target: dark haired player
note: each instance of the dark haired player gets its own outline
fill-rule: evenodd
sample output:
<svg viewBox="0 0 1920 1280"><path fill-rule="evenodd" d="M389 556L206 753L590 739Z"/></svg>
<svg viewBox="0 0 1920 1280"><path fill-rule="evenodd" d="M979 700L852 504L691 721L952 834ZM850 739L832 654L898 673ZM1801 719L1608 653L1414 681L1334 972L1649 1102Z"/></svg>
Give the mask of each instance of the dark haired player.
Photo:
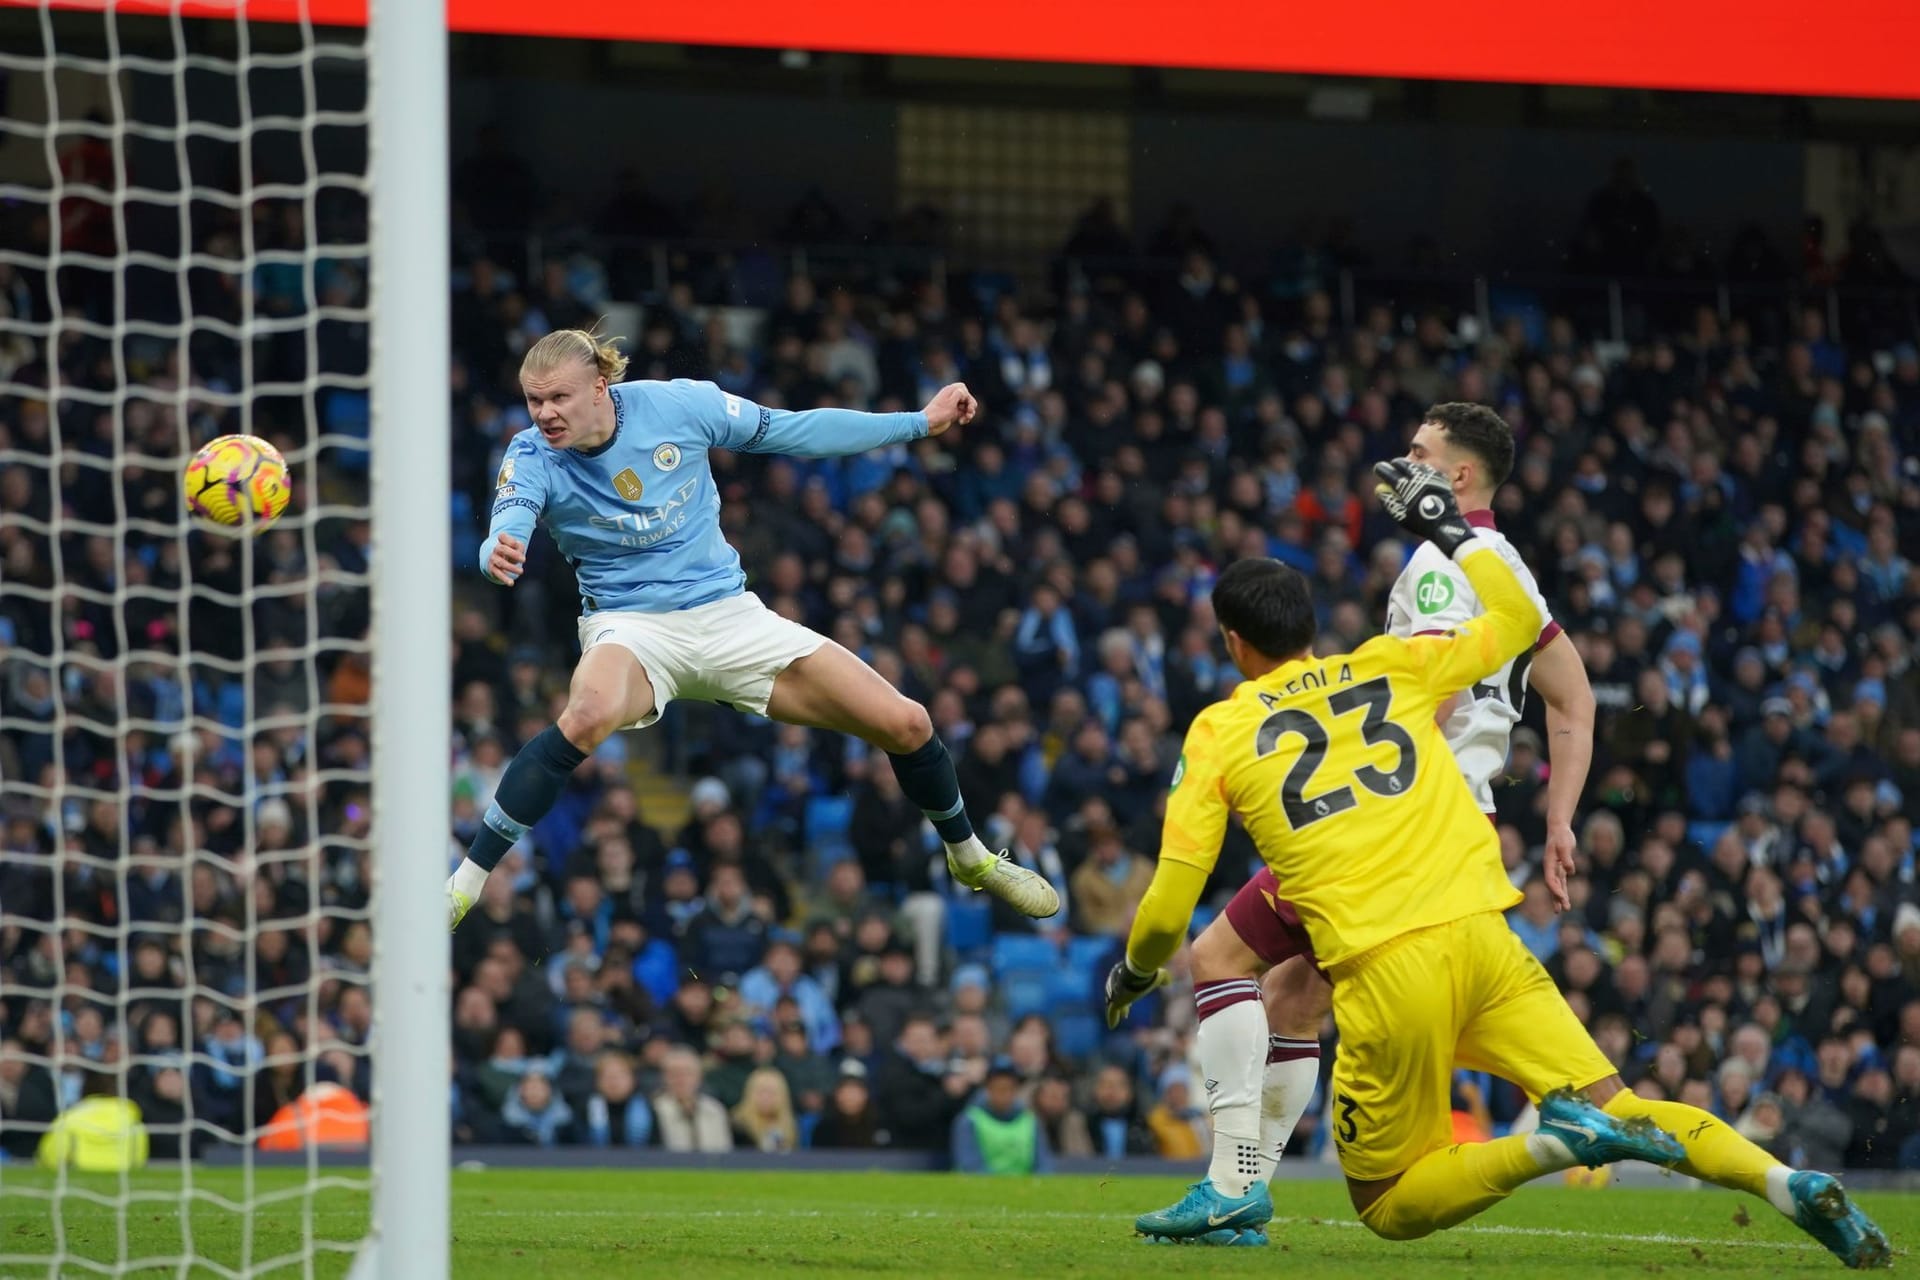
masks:
<svg viewBox="0 0 1920 1280"><path fill-rule="evenodd" d="M1216 1138L1211 1178L1227 1194L1241 1194L1249 1182L1270 1177L1320 1080L1320 1031L1331 1007L1331 990L1315 962L1305 928L1270 868L1262 867L1196 941L1192 954L1203 1073L1220 1084L1210 1095ZM1493 522L1491 502L1513 467L1514 439L1510 426L1489 407L1455 402L1429 407L1409 446L1408 459L1431 466L1445 478L1467 522L1504 558L1544 620L1536 643L1491 674L1440 704L1435 718L1480 810L1493 818L1492 781L1506 765L1510 732L1519 723L1530 682L1545 698L1550 746L1545 878L1562 910L1575 848L1572 824L1591 761L1594 703L1582 659L1547 609L1532 575ZM1481 614L1481 602L1468 576L1431 542L1420 543L1390 592L1385 630L1398 638L1443 633ZM1238 1003L1261 999L1262 973L1270 1043L1261 1079L1245 1082L1208 1070L1206 1023ZM1258 1098L1258 1121L1238 1119L1254 1115L1241 1104Z"/></svg>
<svg viewBox="0 0 1920 1280"><path fill-rule="evenodd" d="M1329 979L1342 1036L1333 1075L1332 1130L1353 1203L1364 1224L1386 1239L1416 1239L1467 1220L1539 1175L1638 1158L1762 1196L1852 1267L1888 1264L1887 1240L1827 1174L1792 1171L1703 1110L1633 1095L1501 914L1519 899L1501 864L1498 842L1449 752L1434 713L1453 693L1491 677L1537 641L1543 617L1503 556L1462 516L1447 478L1426 464L1401 460L1377 466L1387 512L1462 569L1486 612L1442 634L1375 638L1351 653L1314 658L1315 609L1304 577L1274 560L1240 560L1220 575L1212 600L1229 655L1246 682L1195 718L1172 786L1159 865L1107 987L1110 1018L1160 984L1218 854L1229 817L1237 814L1290 899ZM1149 1239L1262 1244L1273 1206L1264 1180L1230 1196L1205 1179L1174 1205L1135 1220ZM1448 1088L1455 1063L1510 1078L1540 1102L1540 1129L1483 1143L1452 1143ZM1265 1020L1256 1001L1234 1001L1200 1027L1209 1081L1257 1080L1266 1056Z"/></svg>

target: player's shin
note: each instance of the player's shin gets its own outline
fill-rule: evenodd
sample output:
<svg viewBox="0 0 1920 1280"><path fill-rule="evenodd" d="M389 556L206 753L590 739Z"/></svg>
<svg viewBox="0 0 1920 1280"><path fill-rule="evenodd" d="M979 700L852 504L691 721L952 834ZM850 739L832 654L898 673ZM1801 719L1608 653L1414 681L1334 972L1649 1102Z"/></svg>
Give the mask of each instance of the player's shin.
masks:
<svg viewBox="0 0 1920 1280"><path fill-rule="evenodd" d="M471 899L476 898L487 877L512 845L551 810L574 771L587 756L564 737L557 725L550 725L515 756L503 775L465 859L455 874L452 887Z"/></svg>
<svg viewBox="0 0 1920 1280"><path fill-rule="evenodd" d="M1250 978L1196 982L1195 999L1199 1022L1195 1039L1214 1130L1214 1145L1208 1180L1226 1197L1240 1197L1271 1173L1271 1162L1263 1162L1261 1103L1262 1077L1267 1055L1266 1017L1258 984Z"/></svg>
<svg viewBox="0 0 1920 1280"><path fill-rule="evenodd" d="M1539 1134L1509 1136L1482 1143L1455 1144L1428 1153L1403 1173L1396 1184L1363 1210L1360 1217L1368 1228L1385 1239L1413 1240L1458 1224L1487 1209L1533 1178L1573 1166L1574 1160L1563 1144Z"/></svg>
<svg viewBox="0 0 1920 1280"><path fill-rule="evenodd" d="M1765 1199L1787 1217L1795 1217L1795 1207L1786 1183L1792 1170L1710 1113L1683 1103L1647 1100L1622 1087L1601 1108L1615 1117L1645 1116L1676 1139L1686 1151L1685 1159L1675 1167L1681 1172L1726 1188L1744 1191Z"/></svg>
<svg viewBox="0 0 1920 1280"><path fill-rule="evenodd" d="M1318 1041L1270 1035L1261 1093L1260 1122L1260 1179L1270 1180L1302 1115L1309 1104L1317 1086L1321 1061L1321 1049Z"/></svg>
<svg viewBox="0 0 1920 1280"><path fill-rule="evenodd" d="M974 837L974 833L960 793L954 763L942 739L936 731L919 747L909 752L889 755L896 778L905 797L922 810L950 850L967 850L967 856L960 858L964 866L977 859L972 850L978 849L977 860L983 861L990 856Z"/></svg>

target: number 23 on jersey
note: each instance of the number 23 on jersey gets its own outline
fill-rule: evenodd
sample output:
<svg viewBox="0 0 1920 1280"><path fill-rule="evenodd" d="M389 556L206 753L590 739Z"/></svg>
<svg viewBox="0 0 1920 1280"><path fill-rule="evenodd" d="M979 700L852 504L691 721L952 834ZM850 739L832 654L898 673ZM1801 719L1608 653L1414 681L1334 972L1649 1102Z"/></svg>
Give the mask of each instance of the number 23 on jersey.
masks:
<svg viewBox="0 0 1920 1280"><path fill-rule="evenodd" d="M1264 692L1257 696L1273 713L1259 725L1255 737L1256 757L1272 755L1290 735L1301 739L1301 749L1280 787L1281 808L1295 832L1357 805L1353 783L1378 796L1395 797L1405 793L1417 770L1416 748L1410 734L1389 719L1393 697L1390 680L1383 676L1337 690L1327 698L1328 717L1297 707L1279 707L1280 699ZM1348 778L1310 793L1337 735L1353 733L1356 728L1366 748L1391 747L1390 769L1370 759L1351 770ZM1356 726L1350 727L1346 719L1356 713L1363 713Z"/></svg>

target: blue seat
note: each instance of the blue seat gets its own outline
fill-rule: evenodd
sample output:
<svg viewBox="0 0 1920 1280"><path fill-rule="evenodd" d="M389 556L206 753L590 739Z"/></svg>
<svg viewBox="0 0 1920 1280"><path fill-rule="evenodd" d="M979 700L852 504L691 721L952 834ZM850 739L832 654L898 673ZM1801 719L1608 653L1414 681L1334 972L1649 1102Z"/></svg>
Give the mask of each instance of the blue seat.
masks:
<svg viewBox="0 0 1920 1280"><path fill-rule="evenodd" d="M1090 998L1096 980L1086 972L1070 965L1058 965L1048 970L1049 994L1056 1011L1067 1008L1084 1006Z"/></svg>
<svg viewBox="0 0 1920 1280"><path fill-rule="evenodd" d="M841 795L814 796L807 801L803 820L807 843L818 845L846 837L849 830L853 804L851 797Z"/></svg>
<svg viewBox="0 0 1920 1280"><path fill-rule="evenodd" d="M221 684L218 690L218 717L221 723L231 728L240 728L246 722L246 686L237 680Z"/></svg>
<svg viewBox="0 0 1920 1280"><path fill-rule="evenodd" d="M1032 1014L1045 1014L1049 1012L1050 1000L1048 986L1048 972L1041 970L1016 970L1001 975L997 982L1009 1018L1016 1020Z"/></svg>
<svg viewBox="0 0 1920 1280"><path fill-rule="evenodd" d="M1099 1049L1105 1029L1101 1016L1086 1012L1075 1012L1054 1017L1055 1047L1063 1057L1081 1062L1094 1055Z"/></svg>
<svg viewBox="0 0 1920 1280"><path fill-rule="evenodd" d="M1687 823L1687 833L1689 840L1698 845L1701 849L1710 854L1718 841L1731 824L1725 821L1697 820Z"/></svg>
<svg viewBox="0 0 1920 1280"><path fill-rule="evenodd" d="M950 899L947 917L948 943L958 955L966 957L987 947L992 937L992 924L991 909L983 895L970 895L966 898Z"/></svg>
<svg viewBox="0 0 1920 1280"><path fill-rule="evenodd" d="M1061 957L1058 949L1050 939L1035 934L1002 934L994 937L992 945L992 967L996 975L1005 975L1016 970L1031 970L1043 974L1059 965Z"/></svg>
<svg viewBox="0 0 1920 1280"><path fill-rule="evenodd" d="M1199 904L1194 910L1190 926L1190 936L1197 937L1213 920L1219 913L1217 909L1205 904Z"/></svg>
<svg viewBox="0 0 1920 1280"><path fill-rule="evenodd" d="M365 441L369 438L371 421L370 396L364 390L334 389L325 393L322 410L323 430L329 436L346 437L348 441ZM336 440L329 443L325 450L328 463L344 470L360 471L366 468L370 454L365 446Z"/></svg>
<svg viewBox="0 0 1920 1280"><path fill-rule="evenodd" d="M1102 937L1077 935L1070 938L1067 944L1067 966L1084 980L1102 968L1107 962L1109 954L1115 950L1113 939Z"/></svg>
<svg viewBox="0 0 1920 1280"><path fill-rule="evenodd" d="M1528 288L1496 284L1489 289L1488 306L1495 326L1503 325L1510 318L1520 318L1529 344L1537 346L1545 342L1548 319L1547 311L1538 292Z"/></svg>

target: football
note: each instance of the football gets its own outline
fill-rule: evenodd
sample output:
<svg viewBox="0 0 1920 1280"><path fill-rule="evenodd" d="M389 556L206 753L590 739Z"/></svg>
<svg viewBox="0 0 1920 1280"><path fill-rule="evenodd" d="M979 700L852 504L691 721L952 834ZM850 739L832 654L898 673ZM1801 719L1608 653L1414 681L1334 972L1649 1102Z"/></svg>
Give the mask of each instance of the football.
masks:
<svg viewBox="0 0 1920 1280"><path fill-rule="evenodd" d="M181 482L187 507L196 516L217 524L255 534L271 525L285 510L291 497L287 465L279 451L265 440L251 435L231 434L215 438L199 449L188 463Z"/></svg>

